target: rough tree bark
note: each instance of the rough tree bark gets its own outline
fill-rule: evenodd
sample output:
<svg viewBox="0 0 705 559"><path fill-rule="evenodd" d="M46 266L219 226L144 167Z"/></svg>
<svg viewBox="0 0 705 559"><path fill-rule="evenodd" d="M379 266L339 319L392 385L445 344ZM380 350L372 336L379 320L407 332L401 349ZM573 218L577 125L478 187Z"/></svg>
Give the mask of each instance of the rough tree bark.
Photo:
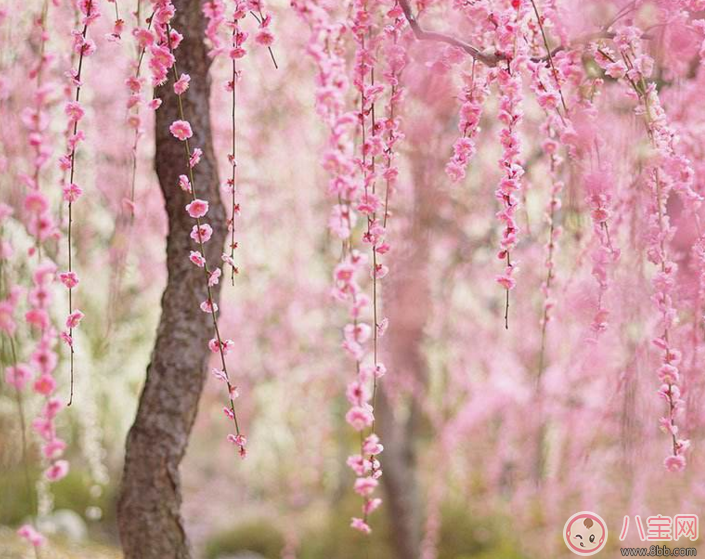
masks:
<svg viewBox="0 0 705 559"><path fill-rule="evenodd" d="M157 91L163 103L156 116L156 170L165 202L169 227L166 250L168 278L161 304L162 314L135 421L127 438L125 463L118 505L118 523L125 559L185 559L191 556L180 511L181 500L179 466L185 452L205 380L206 365L209 354L207 343L213 334L212 317L199 309L199 304L207 298L203 270L190 263L188 256L195 246L189 235L194 223L185 210L190 197L178 187L178 175L187 173L184 145L169 133L169 125L180 117L172 79ZM217 168L213 150L209 106L210 89L208 53L203 42L204 24L200 0L173 0L177 10L172 26L185 36L176 54L179 72L188 73L192 78L189 90L183 97L185 113L195 132L190 145L204 150L202 160L193 170L198 198L209 200L210 205L208 220L214 231L212 239L206 245L207 259L213 263L219 262L226 235L226 214L218 193ZM214 300L219 300L219 287L214 286Z"/></svg>

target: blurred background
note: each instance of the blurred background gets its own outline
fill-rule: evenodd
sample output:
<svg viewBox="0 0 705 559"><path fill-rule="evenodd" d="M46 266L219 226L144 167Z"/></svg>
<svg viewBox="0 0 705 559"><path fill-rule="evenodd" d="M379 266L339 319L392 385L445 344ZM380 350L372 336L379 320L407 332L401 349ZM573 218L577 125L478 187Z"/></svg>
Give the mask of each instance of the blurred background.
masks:
<svg viewBox="0 0 705 559"><path fill-rule="evenodd" d="M382 509L372 519L373 533L366 538L348 527L360 504L346 460L359 442L345 420L345 387L356 372L341 348L345 311L330 297L332 271L340 256L340 243L326 227L331 205L320 157L327 133L315 112L314 64L305 54L308 28L281 2L273 2L278 71L263 48L243 60L238 119L241 214L236 223L239 274L235 286L223 285L221 329L237 343L228 363L240 389L239 411L248 439L249 458L240 461L226 440L221 387L209 378L182 469L185 523L198 558L401 559L404 544L420 550L424 559L525 559L569 556L560 532L574 512L590 509L604 517L612 534L606 553L616 557L623 516L699 512L705 499L702 456L698 448L703 426L701 330L694 308L684 308L676 340L688 350L688 434L695 445L687 471L673 476L662 468L669 441L658 429L657 358L649 343L656 319L650 300L652 266L644 260L641 234L646 218L629 210L643 202L644 192L631 186L647 140L625 97L613 83L598 101L603 158L611 162L614 216L612 238L622 254L608 269L608 289L593 275L596 240L581 178L566 166L555 225L563 230L555 254L552 321L543 329L546 247L550 225L545 216L553 185L540 129L546 115L528 94L521 134L527 171L517 287L513 292L509 331L503 328L504 294L493 279L503 268L495 256L499 233L493 192L500 177L496 95L488 96L476 154L465 180L453 185L444 172L457 133L458 100L468 63L443 65L444 49L413 44L403 84L408 88L402 116L405 138L399 145L401 178L391 201L389 275L382 285L382 310L391 325L380 346L387 369L378 410L384 472ZM166 221L153 163L153 125L146 111L138 147L135 220L124 211L131 184L134 130L126 125L126 80L135 51L131 44L104 40L112 24L107 16L97 23L98 50L85 67L86 142L77 160L86 195L76 207L76 265L84 279L79 296L86 317L78 335L75 405L61 413L57 427L69 445L70 474L58 483L32 482L32 496L26 491L14 391L0 384L0 558L21 559L31 552L14 534L38 502L41 528L51 537L43 557L107 559L120 556L115 516L126 434L133 420L154 338L165 275L164 256ZM21 220L28 139L20 118L27 101L24 65L38 46L30 28L41 3L31 0L20 9L5 0L0 25L1 199L19 210L1 225L16 254L2 269L17 284L28 272L32 240ZM214 62L212 113L221 178L226 176L230 134L228 63ZM74 22L59 11L51 24L50 52L55 56L49 110L61 114L67 39ZM693 238L685 224L673 242L685 291L698 280L688 247ZM687 114L691 91L682 78L662 87L669 111ZM43 181L57 208L61 207L57 165L49 165ZM29 477L41 481L42 459L30 439ZM590 20L608 20L618 6L596 3ZM57 369L61 396L68 392L65 361ZM50 120L48 134L62 138L62 117ZM64 291L56 285L56 319L63 317ZM593 328L597 308L608 309L603 330ZM30 351L30 332L18 333L19 352ZM24 413L34 417L42 402L27 400ZM49 255L61 262L64 248L56 243ZM688 76L693 88L701 86L700 70ZM680 224L678 200L672 201L672 219ZM2 341L3 364L8 363L8 345ZM690 132L702 115L690 114Z"/></svg>

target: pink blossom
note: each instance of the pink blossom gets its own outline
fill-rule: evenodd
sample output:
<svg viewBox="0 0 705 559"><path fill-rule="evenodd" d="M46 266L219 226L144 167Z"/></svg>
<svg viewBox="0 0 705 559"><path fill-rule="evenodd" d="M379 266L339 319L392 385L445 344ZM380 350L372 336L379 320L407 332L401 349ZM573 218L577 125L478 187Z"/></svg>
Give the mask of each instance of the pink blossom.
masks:
<svg viewBox="0 0 705 559"><path fill-rule="evenodd" d="M58 481L62 479L68 474L69 470L69 463L65 460L56 460L45 472L45 476L50 482L54 482Z"/></svg>
<svg viewBox="0 0 705 559"><path fill-rule="evenodd" d="M669 455L664 461L664 465L667 470L671 472L681 472L685 470L686 464L686 458L682 455Z"/></svg>
<svg viewBox="0 0 705 559"><path fill-rule="evenodd" d="M53 439L45 444L42 448L43 455L50 460L54 460L63 454L63 453L66 448L66 444L63 440L59 439Z"/></svg>
<svg viewBox="0 0 705 559"><path fill-rule="evenodd" d="M259 30L254 39L257 44L263 46L268 47L272 45L274 41L274 37L272 33L268 29L264 28Z"/></svg>
<svg viewBox="0 0 705 559"><path fill-rule="evenodd" d="M76 202L83 193L83 191L77 184L72 183L63 187L63 199L70 203Z"/></svg>
<svg viewBox="0 0 705 559"><path fill-rule="evenodd" d="M382 503L382 498L373 498L375 499L370 499L365 502L363 506L363 511L366 516L374 512Z"/></svg>
<svg viewBox="0 0 705 559"><path fill-rule="evenodd" d="M48 209L49 203L45 195L38 191L30 191L26 196L24 200L24 207L27 211L32 213L39 214L44 212Z"/></svg>
<svg viewBox="0 0 705 559"><path fill-rule="evenodd" d="M56 387L56 382L54 378L49 374L42 374L34 383L33 387L34 391L45 396L48 396L53 393Z"/></svg>
<svg viewBox="0 0 705 559"><path fill-rule="evenodd" d="M66 104L64 111L69 118L69 122L77 122L81 120L85 114L84 110L80 103L75 101L71 101Z"/></svg>
<svg viewBox="0 0 705 559"><path fill-rule="evenodd" d="M198 225L194 225L190 234L190 237L196 242L205 242L209 241L212 235L213 231L209 224L201 224L200 227Z"/></svg>
<svg viewBox="0 0 705 559"><path fill-rule="evenodd" d="M354 529L359 531L365 534L370 534L372 530L368 524L361 518L353 517L350 526Z"/></svg>
<svg viewBox="0 0 705 559"><path fill-rule="evenodd" d="M64 272L59 274L59 279L67 289L72 289L79 284L79 280L78 276L76 272L70 271L72 272Z"/></svg>
<svg viewBox="0 0 705 559"><path fill-rule="evenodd" d="M189 259L190 259L192 263L199 267L204 267L206 262L206 261L202 254L198 251L190 251L190 254Z"/></svg>
<svg viewBox="0 0 705 559"><path fill-rule="evenodd" d="M192 218L198 218L202 217L206 215L209 209L209 203L206 201L198 199L195 199L185 207L186 210Z"/></svg>
<svg viewBox="0 0 705 559"><path fill-rule="evenodd" d="M186 175L183 174L179 176L179 185L182 190L186 192L191 193L192 192L192 188L189 179Z"/></svg>
<svg viewBox="0 0 705 559"><path fill-rule="evenodd" d="M175 120L171 125L169 129L173 136L182 141L192 137L193 134L190 123L184 120Z"/></svg>
<svg viewBox="0 0 705 559"><path fill-rule="evenodd" d="M370 410L361 406L354 406L346 413L346 420L356 431L360 431L372 425L374 418Z"/></svg>
<svg viewBox="0 0 705 559"><path fill-rule="evenodd" d="M199 148L194 148L192 152L191 156L189 159L189 166L192 168L196 166L200 161L202 154L202 150Z"/></svg>
<svg viewBox="0 0 705 559"><path fill-rule="evenodd" d="M178 80L174 84L174 90L177 95L181 95L188 89L190 80L190 75L182 73Z"/></svg>
<svg viewBox="0 0 705 559"><path fill-rule="evenodd" d="M66 320L66 328L70 330L78 327L81 321L84 318L84 314L79 310L75 310L70 314L69 314Z"/></svg>
<svg viewBox="0 0 705 559"><path fill-rule="evenodd" d="M19 390L23 390L27 383L31 377L31 370L28 365L20 363L15 366L7 367L5 371L5 382Z"/></svg>
<svg viewBox="0 0 705 559"><path fill-rule="evenodd" d="M35 547L39 547L43 545L46 541L43 535L37 531L34 527L28 524L24 524L26 525L21 526L17 531L18 536L24 539L29 543Z"/></svg>

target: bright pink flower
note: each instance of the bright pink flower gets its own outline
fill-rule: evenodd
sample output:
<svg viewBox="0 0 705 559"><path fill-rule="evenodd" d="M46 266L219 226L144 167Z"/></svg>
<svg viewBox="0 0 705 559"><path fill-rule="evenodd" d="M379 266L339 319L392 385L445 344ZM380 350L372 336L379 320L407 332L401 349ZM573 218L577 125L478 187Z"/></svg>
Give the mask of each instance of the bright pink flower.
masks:
<svg viewBox="0 0 705 559"><path fill-rule="evenodd" d="M59 274L59 279L67 289L71 289L75 287L79 284L79 280L78 276L76 272L70 271L72 272L64 272Z"/></svg>
<svg viewBox="0 0 705 559"><path fill-rule="evenodd" d="M51 465L45 472L45 476L50 482L54 482L58 481L62 479L68 474L69 468L69 463L65 460L58 460Z"/></svg>
<svg viewBox="0 0 705 559"><path fill-rule="evenodd" d="M39 547L43 545L46 541L43 535L37 531L34 527L28 524L21 526L17 531L18 536L19 536L35 547Z"/></svg>
<svg viewBox="0 0 705 559"><path fill-rule="evenodd" d="M209 209L209 203L206 201L197 199L189 203L185 208L186 210L192 218L198 218L202 217L206 215Z"/></svg>
<svg viewBox="0 0 705 559"><path fill-rule="evenodd" d="M70 330L78 327L81 321L84 317L84 314L80 310L76 310L69 314L66 320L66 328Z"/></svg>
<svg viewBox="0 0 705 559"><path fill-rule="evenodd" d="M50 324L50 319L48 313L43 309L37 308L33 308L25 313L25 319L27 323L35 327L40 330L45 330Z"/></svg>
<svg viewBox="0 0 705 559"><path fill-rule="evenodd" d="M191 251L189 257L190 261L199 267L204 267L206 262L206 261L201 252L197 251Z"/></svg>
<svg viewBox="0 0 705 559"><path fill-rule="evenodd" d="M56 382L54 378L49 374L42 374L34 383L33 387L34 391L45 396L51 395L54 391L56 387Z"/></svg>
<svg viewBox="0 0 705 559"><path fill-rule="evenodd" d="M192 137L193 134L190 123L184 120L177 120L172 123L170 127L170 131L174 137L182 141Z"/></svg>
<svg viewBox="0 0 705 559"><path fill-rule="evenodd" d="M63 186L63 199L68 202L71 203L75 202L83 193L83 190L77 185L73 183Z"/></svg>
<svg viewBox="0 0 705 559"><path fill-rule="evenodd" d="M274 41L274 37L272 33L268 29L264 28L259 30L255 36L255 42L259 45L263 46L268 47L272 45Z"/></svg>
<svg viewBox="0 0 705 559"><path fill-rule="evenodd" d="M242 447L242 446L246 446L247 442L247 441L246 437L241 434L239 435L230 434L227 436L227 440L232 443Z"/></svg>

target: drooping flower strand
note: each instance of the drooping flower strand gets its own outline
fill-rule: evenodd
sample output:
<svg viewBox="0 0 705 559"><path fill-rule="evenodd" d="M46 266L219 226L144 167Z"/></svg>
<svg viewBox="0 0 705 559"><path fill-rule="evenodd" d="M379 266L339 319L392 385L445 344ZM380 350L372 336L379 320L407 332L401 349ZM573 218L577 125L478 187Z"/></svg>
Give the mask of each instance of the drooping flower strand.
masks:
<svg viewBox="0 0 705 559"><path fill-rule="evenodd" d="M521 21L526 15L526 2L520 1L500 15L497 30L497 41L499 50L507 60L506 64L502 64L495 70L500 93L499 121L504 125L500 133L500 140L502 147L502 156L498 163L504 174L494 194L502 205L502 210L496 214L504 226L498 258L506 262L504 273L497 276L496 280L506 291L504 320L506 330L509 326L508 318L509 312L510 291L517 285L514 276L517 269L516 262L512 262L511 251L517 246L519 229L515 216L519 203L524 170L520 162L520 141L517 130L523 115L521 107L523 97L521 71L527 60L526 46L520 32Z"/></svg>
<svg viewBox="0 0 705 559"><path fill-rule="evenodd" d="M458 128L460 136L453 145L453 155L446 165L445 171L452 182L458 182L465 178L468 164L477 151L476 144L476 137L480 129L479 125L485 98L488 93L488 77L480 75L484 72L484 67L479 65L473 59L471 72L463 74L464 85L461 97L462 101L459 114Z"/></svg>
<svg viewBox="0 0 705 559"><path fill-rule="evenodd" d="M113 24L113 28L111 33L107 34L106 39L110 42L117 42L121 40L123 31L124 31L125 21L120 17L118 0L108 0L108 2L114 4L115 19Z"/></svg>
<svg viewBox="0 0 705 559"><path fill-rule="evenodd" d="M386 230L376 215L382 206L376 191L377 176L376 157L383 155L385 147L382 132L376 121L375 102L384 90L384 86L375 82L376 53L380 38L376 34L368 0L359 0L353 4L353 20L351 26L356 48L353 82L360 98L360 107L357 119L361 134L361 156L358 160L363 187L356 209L366 217L367 229L363 235L363 242L370 245L371 255L370 275L372 280L372 327L355 319L352 325L346 326L346 333L350 346L355 348L357 380L348 387L349 398L354 405L360 405L368 383L372 383L371 393L367 392L372 423L367 438L360 430L360 457L364 462L363 472L354 471L359 476L355 483L355 490L363 499L363 518L353 518L350 526L363 532L369 532L368 516L381 504L381 499L372 497L382 471L377 456L383 449L375 432L374 410L378 378L384 374L385 368L378 358L378 340L381 329L379 314L378 281L387 275L387 267L378 261L378 257L387 252L390 246L384 241ZM372 365L364 364L365 355L364 344L372 336ZM350 398L351 391L357 398Z"/></svg>
<svg viewBox="0 0 705 559"><path fill-rule="evenodd" d="M272 17L270 13L264 11L263 0L246 0L247 8L259 24L259 29L254 38L255 43L259 45L264 46L268 49L269 55L276 70L278 66L272 47L274 40L274 36L270 28L272 21Z"/></svg>
<svg viewBox="0 0 705 559"><path fill-rule="evenodd" d="M238 268L235 263L235 251L238 245L235 239L235 219L240 211L240 205L236 202L237 186L237 130L236 126L237 94L237 85L240 78L240 74L237 68L237 61L245 56L247 52L243 47L248 36L247 32L242 31L239 25L240 20L244 18L246 14L244 2L238 1L235 5L232 22L232 43L228 55L232 62L232 69L231 80L226 84L226 88L231 92L231 153L227 156L231 167L231 176L226 183L226 191L231 194L231 209L228 224L228 231L230 232L229 251L227 262L230 266L231 272L231 284L235 285L235 276L238 272Z"/></svg>
<svg viewBox="0 0 705 559"><path fill-rule="evenodd" d="M23 111L22 120L27 131L30 148L34 153L31 172L20 176L29 189L24 200L24 208L27 213L24 222L28 231L34 238L34 246L29 253L41 258L43 242L58 233L48 199L41 191L40 176L51 155L51 143L48 130L49 118L47 110L48 99L53 89L52 84L44 82L44 75L47 66L53 57L45 51L49 36L46 23L50 4L45 0L40 13L35 20L35 30L39 40L38 59L35 64L30 64L29 79L35 81L36 87L32 97L32 104Z"/></svg>
<svg viewBox="0 0 705 559"><path fill-rule="evenodd" d="M670 223L666 205L670 191L676 191L689 202L691 211L696 212L703 200L692 188L693 170L689 160L676 152L677 137L669 124L654 84L647 81L653 68L653 59L641 49L641 31L635 27L623 27L613 39L619 55L615 55L605 44L595 44L590 47L597 63L610 75L616 79L623 78L636 95L640 103L635 113L643 118L649 140L657 156L646 168L643 175L652 197L649 213L646 237L647 243L647 259L659 268L652 280L654 291L652 298L659 312L661 333L652 340L661 353L661 364L657 372L661 386L658 393L667 405L667 414L660 418L660 427L671 438L671 452L664 461L665 468L673 472L683 471L687 464L685 455L690 446L690 440L680 438L680 430L677 422L685 408L679 384L681 352L673 347L671 333L677 318L677 310L674 302L677 265L669 256L668 246L675 233L675 229Z"/></svg>
<svg viewBox="0 0 705 559"><path fill-rule="evenodd" d="M563 121L568 114L568 108L566 104L561 85L562 79L555 65L552 50L549 44L545 29L545 19L540 13L537 5L536 0L530 0L533 9L543 42L546 51L546 55L551 71L560 100L564 113L563 115L556 106L556 110Z"/></svg>
<svg viewBox="0 0 705 559"><path fill-rule="evenodd" d="M81 311L73 308L73 290L79 282L78 276L73 270L72 225L73 221L73 205L81 195L83 191L75 182L76 156L78 146L85 138L84 133L78 129L79 123L86 113L80 103L83 67L85 58L93 54L96 49L95 43L88 37L88 28L100 15L94 0L79 0L78 5L81 16L80 21L83 26L82 32L73 31L74 40L73 45L74 50L78 55L78 65L77 70L70 70L71 85L76 87L75 98L67 103L65 111L69 119L70 135L68 139L69 153L61 158L62 169L70 171L68 183L63 185L63 198L68 204L68 228L67 237L68 271L61 275L62 282L68 290L69 313L66 320L66 331L62 332L62 337L70 349L70 393L68 405L72 405L74 382L74 359L75 349L73 335L73 331L79 324L84 315Z"/></svg>
<svg viewBox="0 0 705 559"><path fill-rule="evenodd" d="M141 76L142 64L148 47L154 43L155 39L151 29L154 13L148 18L146 28L140 27L139 15L140 11L140 2L138 2L137 23L132 33L137 45L136 58L134 64L134 74L126 79L125 83L129 91L129 94L126 107L128 112L127 121L128 126L134 130L134 134L131 149L132 161L129 198L123 201L123 206L129 213L131 217L130 223L133 223L136 203L135 195L138 159L138 149L139 141L143 135L141 112L141 108L144 103L142 92L144 81ZM155 108L152 103L149 108Z"/></svg>
<svg viewBox="0 0 705 559"><path fill-rule="evenodd" d="M156 11L161 12L167 46L170 57L167 61L167 72L170 66L173 72L174 86L177 100L179 119L171 124L170 131L173 136L184 143L187 171L188 175L180 175L180 187L191 194L191 201L185 208L188 214L196 221L190 236L198 244L199 250L190 252L189 260L195 265L203 269L207 294L207 299L200 304L201 311L211 314L215 336L209 343L209 350L220 355L221 369L214 368L212 372L217 379L225 382L228 391L229 407L224 408L225 415L232 420L235 428L235 434L228 434L228 440L237 446L241 457L246 458L246 437L241 434L234 403L239 394L236 387L232 383L228 373L225 355L234 345L234 341L222 339L217 320L218 307L213 298L212 287L219 283L222 269L218 267L211 270L206 259L205 243L212 237L212 227L200 219L207 215L209 208L208 202L198 198L193 169L200 160L201 150L197 147L192 151L188 140L194 135L190 125L186 119L182 100L182 96L188 86L188 81L182 78L186 75L178 73L174 52L181 40L181 36L170 27L169 23L173 14L173 7L169 0L164 0L163 5ZM223 254L224 261L228 256Z"/></svg>
<svg viewBox="0 0 705 559"><path fill-rule="evenodd" d="M561 207L561 194L565 184L559 177L563 159L558 152L559 146L554 129L551 125L551 116L545 124L546 138L542 144L542 148L549 161L550 195L545 211L545 219L548 226L548 239L545 245L545 261L546 275L541 287L543 298L543 305L541 321L541 342L539 358L539 366L537 378L537 384L540 390L541 380L545 367L545 359L548 325L552 318L551 311L555 305L555 301L552 296L552 290L555 278L555 256L557 249L557 243L562 231L561 227L557 223L557 214Z"/></svg>
<svg viewBox="0 0 705 559"><path fill-rule="evenodd" d="M382 125L387 134L384 151L385 167L382 175L385 182L385 189L382 226L386 229L389 215L389 206L390 196L395 189L399 173L396 157L395 145L403 138L397 113L397 106L403 101L404 89L400 81L400 77L409 61L406 51L400 44L406 23L406 19L399 3L395 0L394 6L386 15L394 22L390 25L385 25L384 33L383 49L387 66L384 72L384 77L390 87L389 97L386 110L388 116Z"/></svg>

